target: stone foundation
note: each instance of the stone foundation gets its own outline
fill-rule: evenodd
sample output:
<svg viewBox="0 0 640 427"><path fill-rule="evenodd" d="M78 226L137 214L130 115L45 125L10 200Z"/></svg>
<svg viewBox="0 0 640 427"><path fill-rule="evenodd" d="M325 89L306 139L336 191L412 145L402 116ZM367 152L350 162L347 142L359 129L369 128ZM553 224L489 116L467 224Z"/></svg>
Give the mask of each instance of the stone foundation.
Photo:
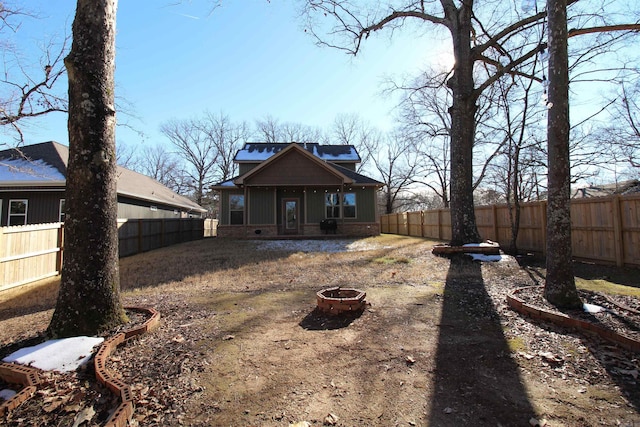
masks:
<svg viewBox="0 0 640 427"><path fill-rule="evenodd" d="M343 223L339 222L335 233L321 230L319 223L307 224L301 224L299 233L295 234L286 234L279 232L279 227L275 225L217 225L217 237L252 239L272 238L298 238L302 236L315 237L323 236L350 237L366 237L380 235L380 223Z"/></svg>

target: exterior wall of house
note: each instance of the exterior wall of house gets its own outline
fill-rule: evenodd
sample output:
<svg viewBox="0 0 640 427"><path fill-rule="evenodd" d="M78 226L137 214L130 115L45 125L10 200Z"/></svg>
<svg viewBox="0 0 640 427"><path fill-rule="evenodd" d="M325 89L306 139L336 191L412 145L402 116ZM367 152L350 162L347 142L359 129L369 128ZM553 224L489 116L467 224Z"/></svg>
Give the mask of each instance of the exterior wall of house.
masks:
<svg viewBox="0 0 640 427"><path fill-rule="evenodd" d="M379 222L379 217L377 214L377 190L372 187L367 187L363 188L359 187L360 188L347 189L347 191L356 193L357 213L357 217L353 222Z"/></svg>
<svg viewBox="0 0 640 427"><path fill-rule="evenodd" d="M244 195L244 192L241 190L235 190L231 191L223 191L220 198L220 204L219 221L219 225L230 225L230 215L229 211L230 207L229 202L229 197L232 195ZM246 200L245 202L245 222L246 220Z"/></svg>
<svg viewBox="0 0 640 427"><path fill-rule="evenodd" d="M249 213L248 224L275 224L276 207L275 206L276 201L275 196L275 188L252 188L254 187L248 189L248 202L245 206Z"/></svg>
<svg viewBox="0 0 640 427"><path fill-rule="evenodd" d="M244 194L238 191L224 191L221 198L221 220L218 227L218 237L253 238L264 238L282 236L282 199L298 198L300 205L300 226L298 236L317 236L326 234L320 227L320 221L325 219L325 210L324 199L325 191L337 191L336 187L309 187L267 188L249 188L247 192L249 200L244 209L249 209L249 223L242 225L229 225L228 203L230 194ZM353 236L367 236L380 234L380 227L376 211L376 191L374 187L345 188L345 191L356 193L356 218L339 218L336 235Z"/></svg>
<svg viewBox="0 0 640 427"><path fill-rule="evenodd" d="M241 163L237 166L239 166L239 175L241 176L248 172L259 165L259 163Z"/></svg>
<svg viewBox="0 0 640 427"><path fill-rule="evenodd" d="M299 153L291 152L280 158L269 167L250 177L245 181L245 185L259 186L257 185L272 186L276 183L281 186L286 185L296 186L297 185L306 185L312 183L319 185L340 185L342 182L339 177L329 172L321 165L306 157L302 156Z"/></svg>
<svg viewBox="0 0 640 427"><path fill-rule="evenodd" d="M354 172L356 172L356 164L354 163L349 163L335 162L335 164L350 170Z"/></svg>
<svg viewBox="0 0 640 427"><path fill-rule="evenodd" d="M356 194L356 218L349 218L339 219L343 222L377 222L378 220L376 213L376 206L377 201L375 188L371 187L357 187L355 188L345 188L344 191ZM307 219L307 223L318 223L325 218L325 203L324 196L326 192L336 192L337 188L322 188L307 190L307 210L308 208Z"/></svg>
<svg viewBox="0 0 640 427"><path fill-rule="evenodd" d="M0 190L0 226L7 226L8 222L9 204L10 200L27 200L27 224L33 224L59 222L60 204L60 200L64 198L64 189L59 189L12 191L4 191Z"/></svg>
<svg viewBox="0 0 640 427"><path fill-rule="evenodd" d="M8 226L9 200L27 200L27 224L35 224L59 222L60 218L60 201L65 199L65 193L63 189L38 189L18 191L0 191L0 226ZM178 218L189 216L185 210L181 210L174 207L118 196L118 218L137 219ZM196 217L200 217L200 213L196 212Z"/></svg>
<svg viewBox="0 0 640 427"><path fill-rule="evenodd" d="M118 218L141 219L177 218L182 218L184 209L180 209L166 205L156 204L151 202L133 199L120 196L118 198ZM200 217L200 213L197 213L197 217Z"/></svg>

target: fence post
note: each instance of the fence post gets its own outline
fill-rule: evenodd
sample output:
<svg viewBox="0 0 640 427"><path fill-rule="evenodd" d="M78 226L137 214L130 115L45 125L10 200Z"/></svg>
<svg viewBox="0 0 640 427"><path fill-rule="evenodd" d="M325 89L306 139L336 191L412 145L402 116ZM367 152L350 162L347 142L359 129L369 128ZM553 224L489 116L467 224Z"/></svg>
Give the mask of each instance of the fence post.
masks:
<svg viewBox="0 0 640 427"><path fill-rule="evenodd" d="M492 205L492 211L493 231L493 235L494 235L492 240L499 242L498 228L497 213L497 207L494 203L494 205Z"/></svg>
<svg viewBox="0 0 640 427"><path fill-rule="evenodd" d="M547 212L546 205L546 201L542 201L540 204L541 212L541 232L540 232L542 244L542 248L541 248L543 256L546 256L546 236L547 220L546 216Z"/></svg>
<svg viewBox="0 0 640 427"><path fill-rule="evenodd" d="M62 271L63 254L64 248L64 224L63 221L58 229L57 238L57 246L59 250L56 257L56 265L55 267L58 272Z"/></svg>
<svg viewBox="0 0 640 427"><path fill-rule="evenodd" d="M617 195L611 199L612 207L612 211L614 234L614 249L616 261L616 265L621 268L624 264L625 259L623 239L624 239L623 232L621 213L621 209L620 207L621 201L620 197Z"/></svg>
<svg viewBox="0 0 640 427"><path fill-rule="evenodd" d="M137 253L142 253L143 251L143 220L138 218L137 223L137 228L138 226L137 235L137 241L138 239L137 246Z"/></svg>

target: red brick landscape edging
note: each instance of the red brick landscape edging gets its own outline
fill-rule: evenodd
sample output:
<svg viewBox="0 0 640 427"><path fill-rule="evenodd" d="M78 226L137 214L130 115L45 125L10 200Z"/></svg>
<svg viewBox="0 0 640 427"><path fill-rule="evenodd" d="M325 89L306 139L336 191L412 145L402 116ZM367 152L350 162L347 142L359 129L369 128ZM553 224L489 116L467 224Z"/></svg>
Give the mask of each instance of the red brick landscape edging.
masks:
<svg viewBox="0 0 640 427"><path fill-rule="evenodd" d="M158 311L152 308L136 307L125 307L128 310L147 312L151 316L142 325L117 334L103 342L95 356L94 367L96 378L100 383L106 387L120 399L120 404L106 422L105 427L125 427L131 419L134 409L133 398L130 386L113 376L106 368L106 360L117 346L134 337L151 330L158 326L160 319L160 315ZM19 365L12 363L0 362L0 378L7 382L24 385L23 389L0 406L0 417L16 408L34 394L40 381L39 370L35 368Z"/></svg>
<svg viewBox="0 0 640 427"><path fill-rule="evenodd" d="M33 396L37 389L37 385L41 382L37 369L5 362L0 362L0 378L9 383L20 384L24 386L18 393L11 398L7 400L0 405L0 416L3 416L10 411L16 408L29 398Z"/></svg>
<svg viewBox="0 0 640 427"><path fill-rule="evenodd" d="M514 310L537 320L543 320L548 321L563 327L577 329L595 334L601 338L628 350L636 352L640 352L640 342L627 336L618 333L612 330L590 322L568 316L564 314L553 312L527 304L520 298L515 295L524 289L537 288L541 288L541 286L532 286L517 289L507 295L507 303Z"/></svg>

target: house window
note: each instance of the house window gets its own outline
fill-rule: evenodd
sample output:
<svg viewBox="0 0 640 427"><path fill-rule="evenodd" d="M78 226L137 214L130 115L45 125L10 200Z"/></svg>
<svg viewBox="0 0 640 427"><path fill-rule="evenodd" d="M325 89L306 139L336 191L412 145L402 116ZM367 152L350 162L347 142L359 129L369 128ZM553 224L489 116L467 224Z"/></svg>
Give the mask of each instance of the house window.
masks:
<svg viewBox="0 0 640 427"><path fill-rule="evenodd" d="M229 197L230 209L230 225L242 225L244 216L244 195L230 195Z"/></svg>
<svg viewBox="0 0 640 427"><path fill-rule="evenodd" d="M344 193L342 201L343 209L343 218L356 218L356 193Z"/></svg>
<svg viewBox="0 0 640 427"><path fill-rule="evenodd" d="M325 193L325 208L326 218L340 218L340 214L339 193Z"/></svg>
<svg viewBox="0 0 640 427"><path fill-rule="evenodd" d="M60 199L59 206L59 222L64 222L65 220L65 199Z"/></svg>
<svg viewBox="0 0 640 427"><path fill-rule="evenodd" d="M9 226L20 225L25 225L27 222L27 215L28 199L23 199L21 200L9 200L8 224Z"/></svg>

